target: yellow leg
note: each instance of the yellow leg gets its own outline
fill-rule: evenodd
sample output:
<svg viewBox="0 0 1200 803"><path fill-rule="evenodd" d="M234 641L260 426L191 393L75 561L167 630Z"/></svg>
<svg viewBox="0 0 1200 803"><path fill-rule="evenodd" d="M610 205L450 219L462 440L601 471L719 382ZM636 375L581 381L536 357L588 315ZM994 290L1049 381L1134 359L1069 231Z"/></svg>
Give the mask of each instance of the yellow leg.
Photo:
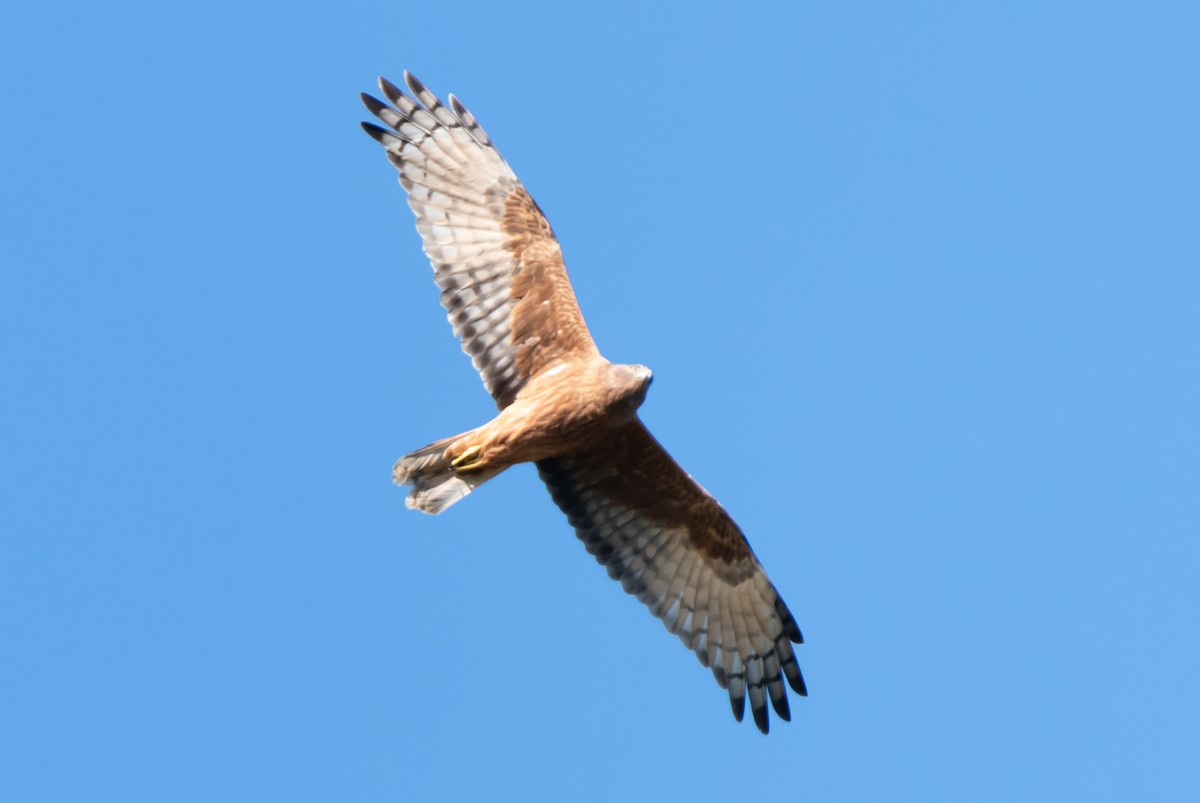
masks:
<svg viewBox="0 0 1200 803"><path fill-rule="evenodd" d="M477 461L469 463L464 462L480 454L482 448L478 445L472 445L465 450L460 454L451 460L451 465L456 471L461 472L471 471L483 467L483 461Z"/></svg>

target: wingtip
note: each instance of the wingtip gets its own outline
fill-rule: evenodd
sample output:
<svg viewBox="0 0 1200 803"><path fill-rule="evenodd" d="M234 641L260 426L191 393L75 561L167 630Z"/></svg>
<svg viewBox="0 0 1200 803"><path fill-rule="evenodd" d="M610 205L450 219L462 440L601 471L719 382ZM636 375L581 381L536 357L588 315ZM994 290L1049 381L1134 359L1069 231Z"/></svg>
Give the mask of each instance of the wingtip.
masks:
<svg viewBox="0 0 1200 803"><path fill-rule="evenodd" d="M454 114L459 117L462 122L476 128L478 124L474 117L461 101L455 94L451 93L447 95L447 100Z"/></svg>
<svg viewBox="0 0 1200 803"><path fill-rule="evenodd" d="M399 98L404 97L403 91L397 86L381 75L378 79L378 84L381 91L392 103L399 103Z"/></svg>
<svg viewBox="0 0 1200 803"><path fill-rule="evenodd" d="M799 696L807 697L808 693L807 686L802 674L797 668L796 676L794 681L789 677L789 684Z"/></svg>
<svg viewBox="0 0 1200 803"><path fill-rule="evenodd" d="M739 723L743 721L744 717L745 697L735 697L731 695L730 700L732 712L735 719Z"/></svg>
<svg viewBox="0 0 1200 803"><path fill-rule="evenodd" d="M362 92L360 98L366 108L373 114L378 115L380 111L386 108L386 104L368 93Z"/></svg>
<svg viewBox="0 0 1200 803"><path fill-rule="evenodd" d="M386 146L386 137L391 133L384 128L373 123L362 121L360 124L363 130L370 136L378 142Z"/></svg>
<svg viewBox="0 0 1200 803"><path fill-rule="evenodd" d="M404 74L405 83L414 96L422 94L426 91L426 86L409 71L405 69Z"/></svg>
<svg viewBox="0 0 1200 803"><path fill-rule="evenodd" d="M781 683L770 697L772 706L781 720L791 722L791 714L789 701L785 690ZM775 680L776 684L781 680L778 676Z"/></svg>
<svg viewBox="0 0 1200 803"><path fill-rule="evenodd" d="M373 139L385 148L389 159L401 159L398 150L405 140L393 130L363 120L360 124L363 130Z"/></svg>
<svg viewBox="0 0 1200 803"><path fill-rule="evenodd" d="M765 706L754 707L752 712L755 723L759 731L765 735L769 733L770 725L767 710Z"/></svg>

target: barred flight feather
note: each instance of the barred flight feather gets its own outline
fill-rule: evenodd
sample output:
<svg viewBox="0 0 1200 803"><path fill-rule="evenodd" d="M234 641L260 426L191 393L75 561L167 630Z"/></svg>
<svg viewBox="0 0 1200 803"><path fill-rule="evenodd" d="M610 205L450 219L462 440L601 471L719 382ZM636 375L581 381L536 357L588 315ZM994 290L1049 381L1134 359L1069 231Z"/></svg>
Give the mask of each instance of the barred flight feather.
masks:
<svg viewBox="0 0 1200 803"><path fill-rule="evenodd" d="M756 726L765 733L769 728L767 701L782 720L790 719L790 709L781 680L781 666L795 669L784 673L794 692L806 695L791 644L803 642L799 629L748 546L733 569L696 547L695 519L664 521L650 508L633 502L648 483L654 495L682 499L689 510L710 512L718 521L732 523L720 505L673 462L664 471L662 460L671 460L640 423L635 421L618 437L588 451L540 461L537 469L587 549L629 593L634 595L712 671L718 684L728 690L734 716L741 720L747 695ZM656 465L653 476L637 472L636 466ZM627 470L597 471L597 467L622 467Z"/></svg>

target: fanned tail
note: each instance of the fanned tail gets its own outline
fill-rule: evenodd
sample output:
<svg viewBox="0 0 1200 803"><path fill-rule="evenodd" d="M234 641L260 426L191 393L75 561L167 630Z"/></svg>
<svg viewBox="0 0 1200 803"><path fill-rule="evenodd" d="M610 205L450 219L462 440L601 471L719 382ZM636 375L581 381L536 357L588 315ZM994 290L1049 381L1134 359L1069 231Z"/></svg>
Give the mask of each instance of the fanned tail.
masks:
<svg viewBox="0 0 1200 803"><path fill-rule="evenodd" d="M435 442L405 455L394 465L393 480L398 485L412 485L411 490L406 500L406 507L436 515L463 498L476 488L501 472L504 468L465 472L456 471L444 453L447 447L462 436L458 435Z"/></svg>

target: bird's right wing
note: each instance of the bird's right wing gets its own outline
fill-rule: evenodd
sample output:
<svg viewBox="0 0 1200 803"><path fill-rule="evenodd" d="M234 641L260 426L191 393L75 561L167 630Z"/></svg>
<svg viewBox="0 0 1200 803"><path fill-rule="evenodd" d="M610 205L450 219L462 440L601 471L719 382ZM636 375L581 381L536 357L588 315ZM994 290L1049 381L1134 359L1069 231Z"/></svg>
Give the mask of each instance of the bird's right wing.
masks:
<svg viewBox="0 0 1200 803"><path fill-rule="evenodd" d="M363 129L384 146L407 194L451 324L500 409L509 405L527 380L560 360L598 355L568 280L560 246L546 218L469 111L451 94L448 108L406 71L405 78L412 97L382 78L379 85L391 105L364 94L364 105L388 127L363 122Z"/></svg>

